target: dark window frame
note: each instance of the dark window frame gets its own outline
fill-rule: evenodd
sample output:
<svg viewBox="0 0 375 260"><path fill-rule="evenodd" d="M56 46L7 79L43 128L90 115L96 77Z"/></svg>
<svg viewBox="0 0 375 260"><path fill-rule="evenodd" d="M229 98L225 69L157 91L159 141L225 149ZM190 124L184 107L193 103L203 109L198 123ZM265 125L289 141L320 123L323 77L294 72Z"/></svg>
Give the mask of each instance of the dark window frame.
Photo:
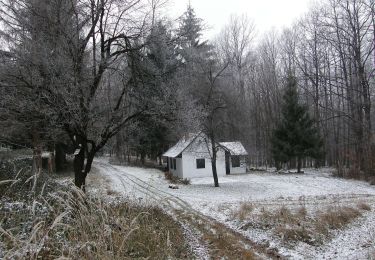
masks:
<svg viewBox="0 0 375 260"><path fill-rule="evenodd" d="M238 168L242 165L241 164L240 156L231 156L231 160L232 168Z"/></svg>
<svg viewBox="0 0 375 260"><path fill-rule="evenodd" d="M173 169L176 170L176 158L173 158Z"/></svg>
<svg viewBox="0 0 375 260"><path fill-rule="evenodd" d="M203 169L207 168L205 166L205 159L203 158L198 158L200 159L196 159L196 168L199 169Z"/></svg>

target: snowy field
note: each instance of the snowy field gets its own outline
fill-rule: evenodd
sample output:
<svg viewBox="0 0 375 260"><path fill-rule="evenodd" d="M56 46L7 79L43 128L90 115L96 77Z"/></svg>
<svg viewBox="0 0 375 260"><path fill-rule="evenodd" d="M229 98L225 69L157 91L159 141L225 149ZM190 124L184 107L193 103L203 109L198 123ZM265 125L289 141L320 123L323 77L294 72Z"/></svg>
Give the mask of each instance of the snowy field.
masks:
<svg viewBox="0 0 375 260"><path fill-rule="evenodd" d="M192 209L212 218L241 233L253 241L260 244L268 243L270 248L276 248L282 256L297 259L311 258L316 259L370 259L374 251L375 223L375 187L361 181L339 179L330 176L331 169L305 170L305 174L289 174L283 175L267 172L254 172L244 175L233 175L219 178L220 188L213 187L213 178L199 178L191 180L191 185L179 185L179 189L173 190L168 188L169 184L164 178L164 174L158 170L109 165L105 160L96 160L95 165L96 171L89 179L89 186L92 190L99 189L97 183L101 181L107 190L107 194L115 193L141 202L154 204L165 198L177 199L189 205ZM318 247L301 242L287 246L269 232L255 229L241 229L244 223L231 217L234 211L238 209L242 203L248 203L259 209L265 209L270 210L284 206L291 209L303 206L309 211L314 212L322 209L339 206L354 206L360 203L365 203L372 208L340 231L334 231L333 237L326 243Z"/></svg>

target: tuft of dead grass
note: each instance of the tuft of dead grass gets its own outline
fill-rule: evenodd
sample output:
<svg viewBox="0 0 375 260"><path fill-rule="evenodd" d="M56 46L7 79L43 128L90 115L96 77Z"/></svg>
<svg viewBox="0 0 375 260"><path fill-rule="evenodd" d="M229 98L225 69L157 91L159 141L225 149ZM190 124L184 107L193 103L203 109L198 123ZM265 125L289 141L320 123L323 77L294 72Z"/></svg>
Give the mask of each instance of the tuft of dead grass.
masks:
<svg viewBox="0 0 375 260"><path fill-rule="evenodd" d="M254 209L254 205L252 203L248 202L241 202L241 203L238 209L233 211L232 214L231 213L233 219L238 219L242 221L243 221L250 216Z"/></svg>
<svg viewBox="0 0 375 260"><path fill-rule="evenodd" d="M350 207L338 207L333 209L329 209L325 212L318 214L317 219L322 224L326 226L330 229L338 229L344 226L349 223L354 219L360 216L361 215L360 211L354 208Z"/></svg>
<svg viewBox="0 0 375 260"><path fill-rule="evenodd" d="M295 214L292 213L291 210L283 205L276 213L274 216L278 217L277 221L283 223L287 224L290 223L294 223L296 222L296 218Z"/></svg>
<svg viewBox="0 0 375 260"><path fill-rule="evenodd" d="M292 227L278 226L275 231L284 241L299 241L307 243L311 243L312 239L311 234L307 229L302 226L303 227Z"/></svg>
<svg viewBox="0 0 375 260"><path fill-rule="evenodd" d="M112 189L107 189L106 192L107 195L110 196L116 196L120 195L120 193L116 191L115 191Z"/></svg>
<svg viewBox="0 0 375 260"><path fill-rule="evenodd" d="M361 210L369 211L371 210L371 206L365 202L359 202L357 205L357 207Z"/></svg>
<svg viewBox="0 0 375 260"><path fill-rule="evenodd" d="M305 206L301 206L297 211L298 216L303 219L306 219L307 215L307 210Z"/></svg>

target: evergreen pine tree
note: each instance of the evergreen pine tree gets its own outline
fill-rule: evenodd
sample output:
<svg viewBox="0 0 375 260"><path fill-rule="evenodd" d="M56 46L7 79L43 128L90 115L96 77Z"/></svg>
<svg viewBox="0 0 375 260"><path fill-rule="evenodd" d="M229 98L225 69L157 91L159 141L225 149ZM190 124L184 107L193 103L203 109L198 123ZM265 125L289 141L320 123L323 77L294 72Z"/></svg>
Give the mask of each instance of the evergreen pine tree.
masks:
<svg viewBox="0 0 375 260"><path fill-rule="evenodd" d="M203 29L202 23L202 19L197 17L194 10L190 4L189 4L186 11L184 13L180 19L180 26L178 31L178 35L181 37L182 47L185 48L198 48L203 45L207 43L205 42L201 42L202 31Z"/></svg>
<svg viewBox="0 0 375 260"><path fill-rule="evenodd" d="M302 159L306 157L310 157L318 160L322 155L322 140L316 127L308 112L308 108L298 103L297 83L295 77L289 74L287 81L287 84L284 96L283 95L282 116L280 124L274 132L272 140L272 153L278 169L280 168L281 163L285 163L297 158L297 164L298 172L301 172Z"/></svg>
<svg viewBox="0 0 375 260"><path fill-rule="evenodd" d="M201 18L197 17L193 8L189 3L187 9L180 19L180 25L177 34L179 39L177 52L184 63L188 63L195 64L197 63L202 64L212 58L213 45L209 44L207 40L202 40L202 31L204 30L203 21Z"/></svg>
<svg viewBox="0 0 375 260"><path fill-rule="evenodd" d="M141 68L142 66L142 78L149 87L149 95L160 102L165 102L162 109L163 117L155 117L151 115L145 115L141 118L136 128L130 130L130 136L137 154L141 154L141 162L143 165L147 154L154 159L161 156L165 148L169 144L171 132L167 125L166 121L170 120L174 120L174 112L176 104L175 86L175 74L178 68L179 64L174 48L172 36L170 31L166 25L161 21L156 21L152 29L150 34L147 38L147 50L146 54L142 59Z"/></svg>

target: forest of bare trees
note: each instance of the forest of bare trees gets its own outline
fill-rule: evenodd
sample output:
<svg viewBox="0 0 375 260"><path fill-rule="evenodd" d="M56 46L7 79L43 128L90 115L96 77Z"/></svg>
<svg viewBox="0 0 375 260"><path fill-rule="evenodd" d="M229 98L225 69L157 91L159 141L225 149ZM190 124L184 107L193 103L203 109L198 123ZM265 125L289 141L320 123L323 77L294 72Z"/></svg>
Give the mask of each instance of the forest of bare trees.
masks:
<svg viewBox="0 0 375 260"><path fill-rule="evenodd" d="M250 159L255 166L272 165L273 161L270 151L273 132L280 119L281 97L283 93L288 72L292 71L298 81L298 88L301 102L307 105L324 140L325 159L317 164L338 167L340 175L349 174L344 168L351 168L351 174L374 174L374 140L372 126L375 114L371 110L374 92L375 51L374 46L375 37L374 2L351 0L340 1L330 0L315 4L304 17L295 22L293 26L279 33L275 31L261 33L255 41L252 36L252 23L241 17L233 18L220 36L219 42L223 55L230 60L230 67L228 71L227 84L232 86L230 96L236 105L237 112L233 111L231 118L239 133L228 131L229 138L239 138L247 144L247 149L251 152ZM318 165L310 160L306 160L305 164Z"/></svg>
<svg viewBox="0 0 375 260"><path fill-rule="evenodd" d="M73 154L76 186L83 186L95 155L104 149L125 160L135 156L144 162L146 157L160 161L161 154L184 133L204 131L213 142L223 140L240 140L249 152L248 163L254 167L276 165L272 153L272 136L281 119L282 98L290 72L296 79L300 103L308 106L310 115L323 140L324 157L318 160L306 157L303 162L304 166L332 166L338 168L338 175L355 177L375 175L375 145L373 125L375 119L372 105L374 101L375 78L375 3L371 0L326 0L314 4L309 11L289 28L279 31L259 32L250 17L234 15L214 40L206 40L204 20L196 16L193 6L189 6L176 22L163 16L163 9L168 1L114 0L77 0L73 1L55 0L0 0L0 120L0 142L10 145L16 144L36 149L57 150L55 146L62 145L67 153Z"/></svg>
<svg viewBox="0 0 375 260"><path fill-rule="evenodd" d="M250 138L260 164L264 164L269 158L269 144L270 132L277 121L280 101L278 97L282 89L285 72L292 69L297 77L301 101L308 105L323 138L324 136L325 161L320 163L341 168L349 167L357 170L352 173L362 171L373 175L374 163L373 131L371 126L374 120L374 115L371 109L374 87L374 1L335 1L331 0L317 4L291 28L284 30L279 36L272 33L265 36L258 46L259 50L255 56L254 73L250 74L250 91L254 97L248 100L257 104L253 106L255 138ZM339 174L344 174L341 170Z"/></svg>

